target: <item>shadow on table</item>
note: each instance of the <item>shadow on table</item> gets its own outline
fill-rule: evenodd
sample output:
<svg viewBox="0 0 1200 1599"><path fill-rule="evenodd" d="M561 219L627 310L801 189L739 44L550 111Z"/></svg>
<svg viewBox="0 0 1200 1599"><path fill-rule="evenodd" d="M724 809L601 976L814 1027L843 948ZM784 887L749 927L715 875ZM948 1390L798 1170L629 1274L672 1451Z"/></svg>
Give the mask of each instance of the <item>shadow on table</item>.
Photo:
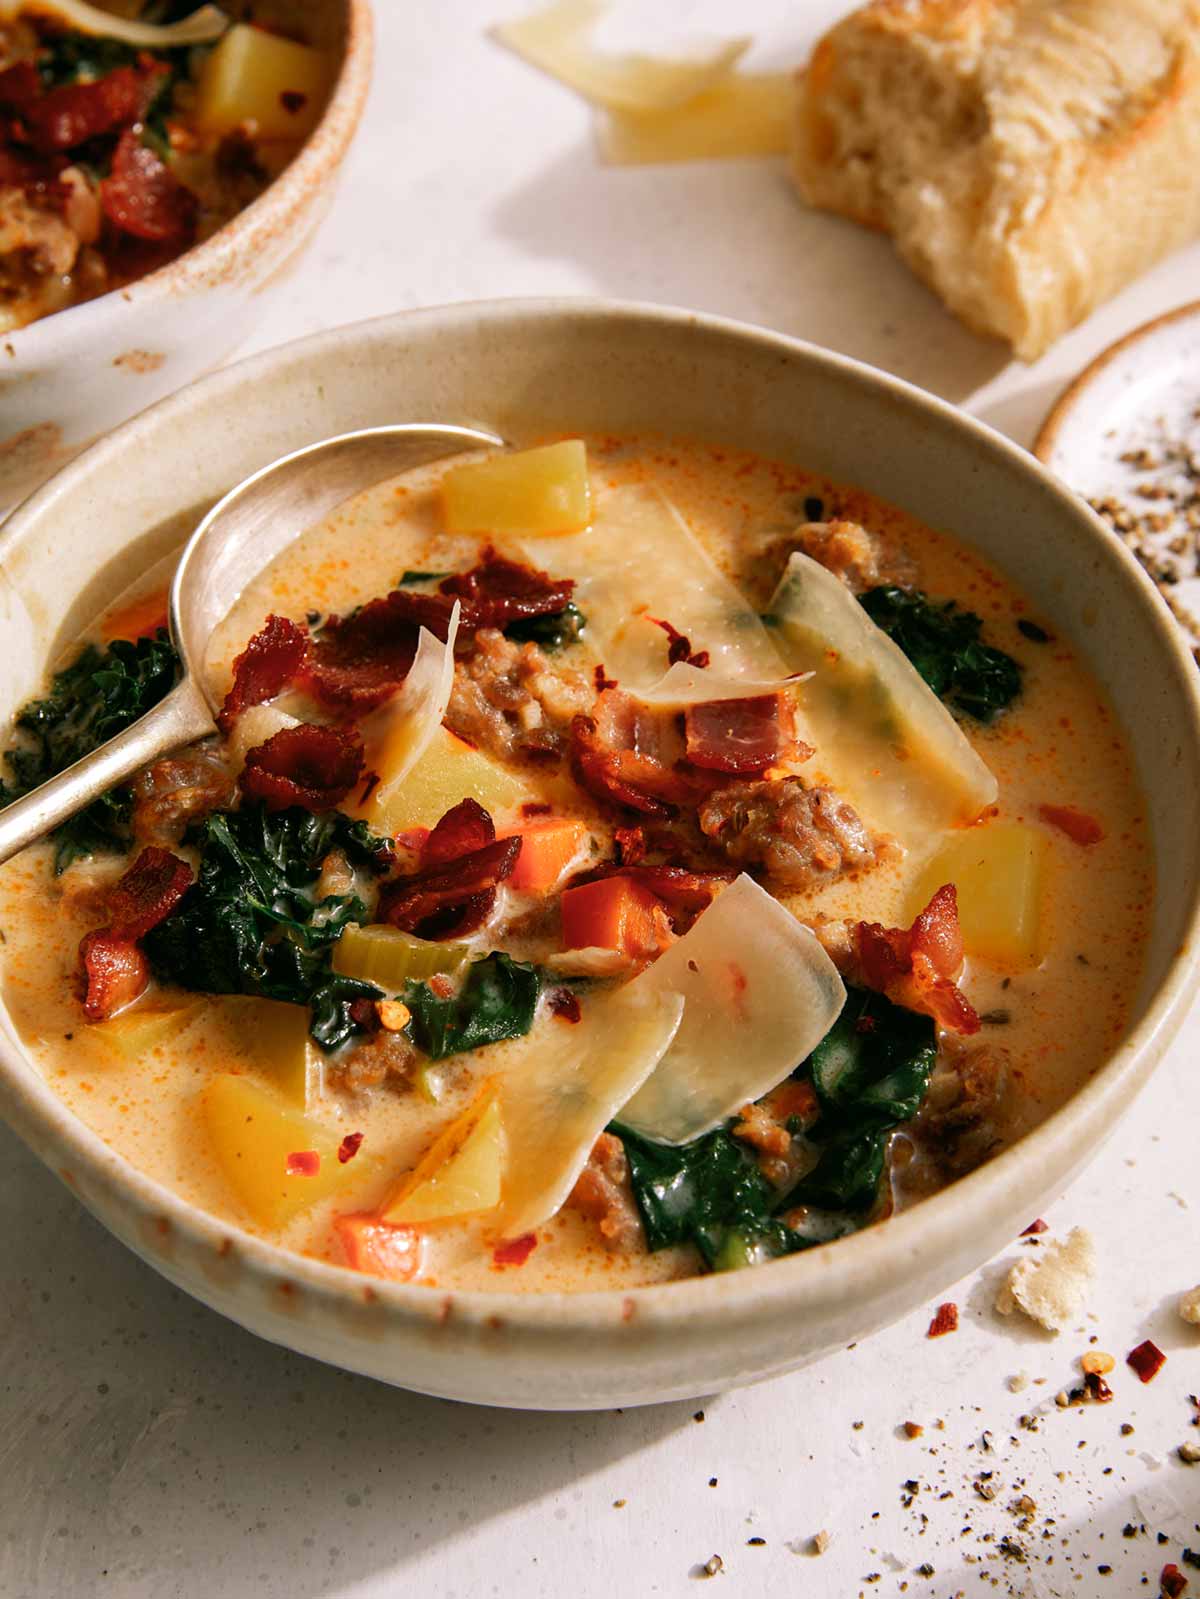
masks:
<svg viewBox="0 0 1200 1599"><path fill-rule="evenodd" d="M0 1411L0 1593L24 1599L59 1599L105 1589L131 1599L160 1594L249 1593L270 1578L298 1599L343 1591L379 1572L395 1572L477 1525L562 1491L691 1423L695 1404L592 1414L544 1414L483 1409L412 1395L327 1367L264 1343L173 1289L101 1229L9 1133L0 1128L0 1282L0 1354L5 1372Z"/></svg>
<svg viewBox="0 0 1200 1599"><path fill-rule="evenodd" d="M790 188L781 162L732 162L677 166L665 187L661 168L602 168L586 143L552 159L536 180L499 203L494 228L535 259L568 259L590 272L596 293L682 305L762 324L877 365L957 403L1005 366L1008 357L1000 344L976 337L950 316L899 260L886 237L803 206Z"/></svg>

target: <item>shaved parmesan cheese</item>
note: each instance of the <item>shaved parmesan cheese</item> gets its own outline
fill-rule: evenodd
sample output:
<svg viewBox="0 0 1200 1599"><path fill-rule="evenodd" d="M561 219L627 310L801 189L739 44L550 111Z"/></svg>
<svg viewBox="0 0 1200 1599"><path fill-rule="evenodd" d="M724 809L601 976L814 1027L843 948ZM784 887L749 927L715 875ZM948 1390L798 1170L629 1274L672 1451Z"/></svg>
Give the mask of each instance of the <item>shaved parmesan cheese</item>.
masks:
<svg viewBox="0 0 1200 1599"><path fill-rule="evenodd" d="M10 20L21 14L37 14L49 17L76 31L116 39L138 48L163 49L208 43L220 37L230 24L230 18L214 5L204 5L187 17L173 24L159 25L119 17L81 0L0 0L0 20Z"/></svg>
<svg viewBox="0 0 1200 1599"><path fill-rule="evenodd" d="M538 1030L500 1080L499 1105L509 1151L498 1226L503 1236L516 1237L537 1227L559 1211L587 1161L595 1141L618 1110L655 1067L678 1030L684 1002L678 994L627 985L610 994L584 1001L580 1022L569 1026L555 1022Z"/></svg>
<svg viewBox="0 0 1200 1599"><path fill-rule="evenodd" d="M703 160L754 157L787 154L795 90L791 73L735 75L681 106L665 111L645 113L611 111L603 119L597 132L601 159L611 165L661 164Z"/></svg>
<svg viewBox="0 0 1200 1599"><path fill-rule="evenodd" d="M500 1200L506 1141L493 1081L486 1083L473 1103L440 1137L382 1210L383 1220L395 1224L424 1226L493 1210Z"/></svg>
<svg viewBox="0 0 1200 1599"><path fill-rule="evenodd" d="M378 830L388 831L389 806L441 727L453 686L454 648L462 606L455 601L444 643L424 627L420 631L416 656L400 690L362 725L368 769L380 773L380 780L360 809L361 815Z"/></svg>
<svg viewBox="0 0 1200 1599"><path fill-rule="evenodd" d="M869 824L894 835L907 849L929 840L931 831L969 824L997 799L998 783L948 711L894 642L876 625L840 579L803 553L794 553L771 603L775 638L791 666L815 673L801 693L798 733L817 750L809 768L850 800Z"/></svg>
<svg viewBox="0 0 1200 1599"><path fill-rule="evenodd" d="M609 672L625 689L638 693L662 681L667 660L668 638L651 618L669 621L696 649L709 651L713 675L767 679L785 678L789 671L757 613L712 560L673 505L656 488L632 484L594 496L593 526L581 533L544 540L524 539L521 546L531 563L577 582L574 598L587 617L589 639Z"/></svg>
<svg viewBox="0 0 1200 1599"><path fill-rule="evenodd" d="M620 1122L650 1138L670 1144L683 1144L713 1129L742 1106L771 1090L804 1060L834 1024L845 1002L845 989L835 967L814 935L744 873L701 914L691 929L623 990L628 993L679 992L686 999L683 1020L675 1039L651 1075L620 1112Z"/></svg>
<svg viewBox="0 0 1200 1599"><path fill-rule="evenodd" d="M262 744L279 732L299 725L299 719L270 704L260 704L248 708L238 717L228 743L228 749L235 775L240 774L248 751Z"/></svg>
<svg viewBox="0 0 1200 1599"><path fill-rule="evenodd" d="M636 698L646 704L664 707L683 707L721 700L759 697L799 688L812 673L799 673L789 677L760 680L724 675L709 668L699 668L690 663L681 661L673 664L659 681L637 691Z"/></svg>
<svg viewBox="0 0 1200 1599"><path fill-rule="evenodd" d="M492 29L495 39L593 104L614 110L644 114L680 106L711 89L728 75L751 41L745 36L695 52L685 59L656 58L640 54L608 55L594 51L587 37L607 8L603 0L559 0L545 9Z"/></svg>

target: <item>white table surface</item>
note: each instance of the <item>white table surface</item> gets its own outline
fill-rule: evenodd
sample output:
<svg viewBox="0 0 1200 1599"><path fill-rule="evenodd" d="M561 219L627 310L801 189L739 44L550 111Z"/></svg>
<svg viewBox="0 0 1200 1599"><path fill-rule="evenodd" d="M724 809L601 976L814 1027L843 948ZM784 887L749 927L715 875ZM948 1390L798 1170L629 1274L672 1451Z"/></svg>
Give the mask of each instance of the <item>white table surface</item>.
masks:
<svg viewBox="0 0 1200 1599"><path fill-rule="evenodd" d="M472 1409L387 1389L270 1347L179 1294L110 1238L10 1134L0 1131L0 1589L2 1599L168 1596L277 1599L680 1594L693 1591L701 1561L722 1555L721 1589L768 1595L1079 1595L1157 1593L1159 1566L1200 1542L1200 1474L1173 1453L1193 1431L1187 1393L1200 1390L1200 1333L1175 1318L1174 1297L1200 1279L1195 1061L1200 1019L1194 1018L1118 1136L1047 1215L1055 1230L1086 1223L1098 1240L1101 1274L1081 1330L1054 1338L992 1314L994 1286L1015 1249L954 1291L963 1319L957 1334L927 1341L928 1307L878 1337L786 1379L703 1402L619 1413L544 1415ZM256 349L344 321L438 301L521 294L603 294L677 303L762 323L884 366L966 407L1025 442L1063 381L1118 333L1200 292L1200 247L1170 260L1030 368L960 328L896 261L886 240L799 207L777 162L616 171L597 166L582 105L483 38L503 0L380 0L377 85L334 212L312 253L265 309ZM794 61L841 6L821 0L751 0L736 10L765 63ZM1091 1336L1118 1357L1114 1404L1061 1411L1053 1402ZM677 0L642 0L637 28L677 21L728 31L730 7ZM1166 1369L1146 1388L1122 1365L1125 1352L1149 1335L1168 1353ZM1032 1531L1020 1531L1008 1506L1022 1492L1038 1504ZM987 1469L998 1492L986 1502L972 1484ZM1024 1546L1027 1560L999 1551L1006 1532ZM832 1536L821 1557L806 1542L821 1528ZM1016 1426L1033 1409L1046 1413L1035 1433ZM1005 1379L1023 1371L1032 1385L1014 1394ZM910 1442L899 1429L909 1419L926 1429Z"/></svg>

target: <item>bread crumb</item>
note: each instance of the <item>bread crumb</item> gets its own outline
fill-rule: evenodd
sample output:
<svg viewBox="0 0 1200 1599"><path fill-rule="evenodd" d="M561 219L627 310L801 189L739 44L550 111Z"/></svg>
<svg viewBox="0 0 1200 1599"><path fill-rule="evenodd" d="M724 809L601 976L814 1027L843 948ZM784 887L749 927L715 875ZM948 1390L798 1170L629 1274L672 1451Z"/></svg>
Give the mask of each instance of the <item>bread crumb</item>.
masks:
<svg viewBox="0 0 1200 1599"><path fill-rule="evenodd" d="M1007 1385L1010 1392L1018 1393L1024 1390L1029 1385L1029 1379L1028 1374L1023 1371L1010 1376L1007 1380Z"/></svg>
<svg viewBox="0 0 1200 1599"><path fill-rule="evenodd" d="M1084 1229L1075 1227L1064 1241L1051 1245L1040 1259L1024 1258L1012 1267L996 1298L995 1307L1001 1315L1008 1315L1018 1308L1051 1332L1060 1332L1079 1316L1095 1273L1095 1250L1091 1235Z"/></svg>
<svg viewBox="0 0 1200 1599"><path fill-rule="evenodd" d="M810 1541L811 1554L818 1555L823 1554L829 1546L832 1537L827 1530L821 1530L814 1535Z"/></svg>
<svg viewBox="0 0 1200 1599"><path fill-rule="evenodd" d="M1190 1290L1181 1297L1177 1305L1178 1313L1183 1320L1194 1325L1200 1325L1200 1284Z"/></svg>

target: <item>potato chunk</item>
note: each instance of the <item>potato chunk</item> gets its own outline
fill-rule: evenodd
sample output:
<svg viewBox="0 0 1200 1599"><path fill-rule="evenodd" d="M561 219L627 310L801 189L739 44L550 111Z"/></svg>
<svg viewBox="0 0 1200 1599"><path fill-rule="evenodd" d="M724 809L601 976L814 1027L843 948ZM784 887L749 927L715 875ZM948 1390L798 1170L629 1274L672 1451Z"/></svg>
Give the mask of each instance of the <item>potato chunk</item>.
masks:
<svg viewBox="0 0 1200 1599"><path fill-rule="evenodd" d="M467 1109L441 1135L382 1211L383 1218L390 1223L421 1225L453 1220L494 1209L500 1200L506 1143L494 1084L486 1085Z"/></svg>
<svg viewBox="0 0 1200 1599"><path fill-rule="evenodd" d="M157 1045L181 1033L199 1014L203 1001L197 999L173 1004L140 1003L110 1020L89 1025L87 1036L102 1044L106 1051L126 1061L137 1061Z"/></svg>
<svg viewBox="0 0 1200 1599"><path fill-rule="evenodd" d="M204 61L198 85L194 119L203 131L223 136L248 121L254 122L260 140L302 140L308 136L322 115L334 75L334 62L324 53L256 27L239 23L230 28Z"/></svg>
<svg viewBox="0 0 1200 1599"><path fill-rule="evenodd" d="M494 817L533 796L532 791L515 775L479 750L461 740L441 726L416 765L396 790L388 792L385 802L376 803L374 793L358 811L375 831L393 833L419 827L432 828L445 812L465 798L473 798Z"/></svg>
<svg viewBox="0 0 1200 1599"><path fill-rule="evenodd" d="M913 888L909 904L910 915L916 915L940 885L953 882L957 890L959 917L966 953L1005 966L1024 968L1035 966L1041 957L1041 906L1046 840L1042 832L1018 823L998 822L953 834L924 869Z"/></svg>
<svg viewBox="0 0 1200 1599"><path fill-rule="evenodd" d="M501 454L448 471L442 483L447 532L467 534L555 535L577 532L588 526L591 510L586 448L582 441L570 440L517 453Z"/></svg>
<svg viewBox="0 0 1200 1599"><path fill-rule="evenodd" d="M280 1228L296 1214L362 1176L362 1157L347 1163L338 1162L339 1136L289 1104L282 1094L238 1075L220 1074L209 1083L202 1096L203 1120L222 1170L232 1190L254 1221L269 1228ZM314 1172L302 1174L300 1168L313 1161L294 1161L295 1156L316 1157Z"/></svg>

